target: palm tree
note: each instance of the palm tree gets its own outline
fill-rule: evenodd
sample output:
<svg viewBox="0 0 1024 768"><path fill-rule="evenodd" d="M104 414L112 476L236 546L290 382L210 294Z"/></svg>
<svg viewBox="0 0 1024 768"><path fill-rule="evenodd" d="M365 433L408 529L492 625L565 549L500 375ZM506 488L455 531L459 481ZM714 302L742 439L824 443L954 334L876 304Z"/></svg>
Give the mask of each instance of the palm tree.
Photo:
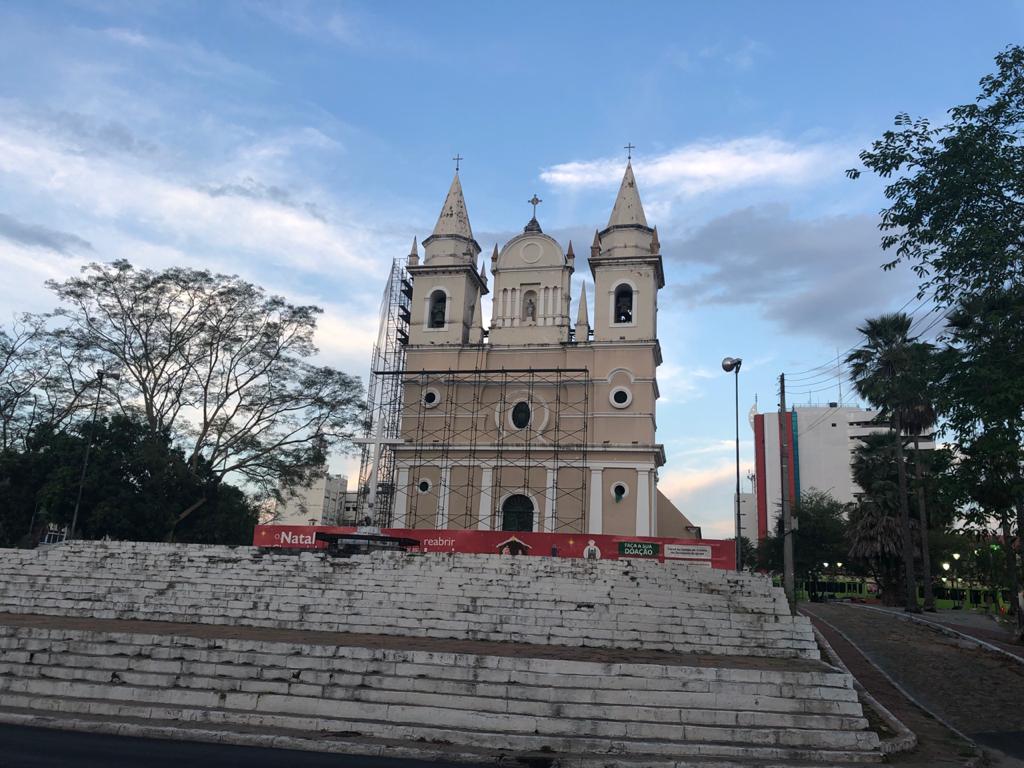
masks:
<svg viewBox="0 0 1024 768"><path fill-rule="evenodd" d="M921 537L922 577L924 589L924 610L934 612L935 608L929 547L927 514L923 473L923 465L920 441L922 436L929 433L936 426L937 414L930 395L932 388L932 368L934 364L934 348L931 344L913 341L909 346L910 367L907 372L909 380L907 390L912 400L904 404L902 420L906 431L913 437L916 494Z"/></svg>
<svg viewBox="0 0 1024 768"><path fill-rule="evenodd" d="M898 481L896 477L893 442L889 434L873 433L864 436L854 452L851 467L853 479L864 492L850 508L846 533L850 559L863 561L881 587L881 596L886 605L895 605L900 602L895 596L899 591L899 562L904 538L900 525L900 505L898 499Z"/></svg>
<svg viewBox="0 0 1024 768"><path fill-rule="evenodd" d="M890 313L868 320L858 330L864 338L863 345L849 354L846 360L850 367L853 384L859 395L880 412L879 420L886 421L891 428L898 475L898 497L906 587L906 611L919 612L914 569L914 548L911 533L903 439L904 421L907 405L914 398L908 372L911 368L912 348L913 341L909 336L912 319L904 313Z"/></svg>

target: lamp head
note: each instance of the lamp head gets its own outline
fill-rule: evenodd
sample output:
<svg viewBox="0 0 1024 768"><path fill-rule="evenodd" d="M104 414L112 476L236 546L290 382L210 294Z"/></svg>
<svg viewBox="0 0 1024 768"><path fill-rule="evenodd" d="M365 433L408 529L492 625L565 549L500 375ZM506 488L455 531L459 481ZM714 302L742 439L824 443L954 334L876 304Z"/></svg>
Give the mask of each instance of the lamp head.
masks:
<svg viewBox="0 0 1024 768"><path fill-rule="evenodd" d="M951 565L947 562L942 562L941 566L944 571L949 571Z"/></svg>
<svg viewBox="0 0 1024 768"><path fill-rule="evenodd" d="M725 357L722 362L722 367L725 372L732 372L734 371L739 372L742 362L742 358Z"/></svg>
<svg viewBox="0 0 1024 768"><path fill-rule="evenodd" d="M953 559L958 561L960 559L961 555L960 553L953 553L952 555Z"/></svg>

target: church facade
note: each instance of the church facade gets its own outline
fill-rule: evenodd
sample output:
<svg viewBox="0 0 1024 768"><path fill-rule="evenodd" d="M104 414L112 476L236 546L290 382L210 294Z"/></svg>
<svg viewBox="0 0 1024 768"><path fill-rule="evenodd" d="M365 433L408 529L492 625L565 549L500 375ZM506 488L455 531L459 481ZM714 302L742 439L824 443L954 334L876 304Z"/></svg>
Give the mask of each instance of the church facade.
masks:
<svg viewBox="0 0 1024 768"><path fill-rule="evenodd" d="M656 441L657 370L662 361L657 325L658 293L665 283L657 230L647 224L632 166L628 164L606 228L596 233L587 259L594 286L592 313L582 285L574 318L570 314L576 258L572 243L565 249L543 231L535 215L520 234L492 252L487 266L473 232L457 171L433 232L423 242L422 259L415 241L407 264L412 284L402 399L400 443L395 446L394 528L468 529L692 537L698 532L657 488L658 470L665 462L664 448ZM483 327L483 300L491 296L490 322Z"/></svg>

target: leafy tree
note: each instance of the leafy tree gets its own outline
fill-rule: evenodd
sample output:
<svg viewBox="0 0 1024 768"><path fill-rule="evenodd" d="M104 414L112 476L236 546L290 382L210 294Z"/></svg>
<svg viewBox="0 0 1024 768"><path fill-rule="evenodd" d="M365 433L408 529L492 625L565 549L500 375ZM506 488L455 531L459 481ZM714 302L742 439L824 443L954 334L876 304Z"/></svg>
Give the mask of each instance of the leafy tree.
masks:
<svg viewBox="0 0 1024 768"><path fill-rule="evenodd" d="M198 478L188 465L183 451L173 448L168 434L156 434L144 423L119 414L97 423L83 490L82 511L78 522L85 537L139 540L164 540L177 524L178 510L198 493L207 493L210 501L178 528L179 540L238 544L251 542L256 512L240 490L216 479L203 467ZM65 526L71 522L89 424L84 422L69 430L40 429L31 439L25 451L0 454L0 547L38 540L37 531L50 522Z"/></svg>
<svg viewBox="0 0 1024 768"><path fill-rule="evenodd" d="M90 264L80 277L47 283L63 303L50 319L61 324L52 333L64 348L90 352L89 373L97 366L120 372L120 383L113 392L114 406L125 415L140 418L153 435L167 435L184 449L187 469L198 483L194 497L182 502L170 532L213 498L214 489L227 478L237 478L252 489L272 496L281 485L303 484L324 463L326 451L350 439L361 417L361 386L357 378L309 361L317 353L313 340L319 308L293 305L240 278L193 269L137 270L124 260L107 265Z"/></svg>
<svg viewBox="0 0 1024 768"><path fill-rule="evenodd" d="M884 268L891 269L901 262L908 262L920 278L922 294L928 294L942 307L952 306L962 295L983 296L993 290L1024 283L1024 173L1024 147L1021 142L1024 125L1024 48L1013 44L996 56L997 72L980 80L981 91L975 102L949 109L950 122L935 128L926 118L911 119L905 112L897 116L895 126L859 156L865 166L890 182L884 192L891 205L881 212L882 248L894 250L893 258ZM860 172L852 168L847 174L856 178Z"/></svg>
<svg viewBox="0 0 1024 768"><path fill-rule="evenodd" d="M840 562L847 559L845 506L828 493L811 489L803 492L794 504L794 515L799 521L799 527L794 533L794 571L796 578L806 580L820 573L823 562ZM777 573L782 571L783 565L782 543L783 539L781 516L776 525L776 530L758 545L758 567Z"/></svg>
<svg viewBox="0 0 1024 768"><path fill-rule="evenodd" d="M892 430L890 436L894 447L898 478L898 503L906 592L906 611L918 611L914 570L914 546L911 533L903 439L903 431L909 406L917 400L911 373L915 353L913 347L914 342L909 336L912 319L903 313L894 313L867 320L859 330L864 338L864 344L847 356L853 383L859 395L879 411L879 418L888 422Z"/></svg>
<svg viewBox="0 0 1024 768"><path fill-rule="evenodd" d="M1024 330L1024 142L1024 48L1012 44L995 57L996 71L982 78L976 101L949 109L949 120L941 126L900 113L895 126L859 156L866 167L888 180L885 193L890 205L881 213L882 245L894 254L885 269L907 262L920 278L920 292L949 313L944 358L949 375L942 382L943 407L962 453L989 453L993 443L976 442L991 430L1008 433L1000 442L1007 455L1001 458L990 456L990 469L998 465L1008 471L988 471L983 484L1005 483L997 494L990 486L985 494L1011 495L1015 509L1018 541L1024 528L1024 458L1021 447L1024 442L1024 355L1021 348ZM1002 523L1007 558L1015 558L1009 526ZM1024 638L1024 615L1018 615L1018 630ZM856 178L860 172L854 168L847 174Z"/></svg>

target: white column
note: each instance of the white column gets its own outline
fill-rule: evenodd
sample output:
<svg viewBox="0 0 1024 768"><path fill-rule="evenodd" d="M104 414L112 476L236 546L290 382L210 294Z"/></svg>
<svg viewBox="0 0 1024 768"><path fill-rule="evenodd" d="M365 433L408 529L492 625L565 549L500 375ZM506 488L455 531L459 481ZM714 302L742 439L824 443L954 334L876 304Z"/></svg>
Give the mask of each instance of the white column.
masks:
<svg viewBox="0 0 1024 768"><path fill-rule="evenodd" d="M650 470L640 470L637 472L636 487L636 536L651 536Z"/></svg>
<svg viewBox="0 0 1024 768"><path fill-rule="evenodd" d="M603 491L602 473L602 469L591 469L590 497L590 502L588 512L588 533L600 534L603 530L603 515L602 502L604 490Z"/></svg>
<svg viewBox="0 0 1024 768"><path fill-rule="evenodd" d="M406 523L409 488L409 470L405 466L398 469L397 477L396 492L392 525L395 528L406 528Z"/></svg>
<svg viewBox="0 0 1024 768"><path fill-rule="evenodd" d="M446 466L442 470L440 478L440 488L438 496L437 528L444 529L448 527L448 506L449 494L450 468Z"/></svg>
<svg viewBox="0 0 1024 768"><path fill-rule="evenodd" d="M555 324L557 325L561 323L560 298L560 289L559 285L552 288L553 296L553 300L551 314L555 316Z"/></svg>
<svg viewBox="0 0 1024 768"><path fill-rule="evenodd" d="M556 526L557 509L556 506L556 493L557 489L556 480L556 470L552 468L547 470L547 488L546 511L546 518L544 531L549 533L553 532Z"/></svg>
<svg viewBox="0 0 1024 768"><path fill-rule="evenodd" d="M481 487L479 499L478 520L478 530L490 530L492 498L493 471L491 467L483 467L482 472Z"/></svg>

